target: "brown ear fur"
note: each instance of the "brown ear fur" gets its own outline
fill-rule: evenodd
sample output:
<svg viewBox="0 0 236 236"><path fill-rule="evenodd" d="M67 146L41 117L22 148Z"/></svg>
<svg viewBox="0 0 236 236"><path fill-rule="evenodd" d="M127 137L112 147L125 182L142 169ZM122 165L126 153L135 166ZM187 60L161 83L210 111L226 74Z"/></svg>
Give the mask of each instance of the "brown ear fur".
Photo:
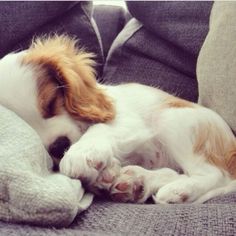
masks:
<svg viewBox="0 0 236 236"><path fill-rule="evenodd" d="M38 65L44 69L48 70L50 74L54 77L63 88L64 100L64 105L69 114L75 119L93 122L106 122L112 120L115 114L113 105L109 97L107 97L102 89L98 87L95 78L95 72L93 68L95 63L92 59L95 55L83 51L76 48L76 40L72 39L65 35L57 36L58 35L48 38L39 38L34 41L28 51L23 61L23 63Z"/></svg>

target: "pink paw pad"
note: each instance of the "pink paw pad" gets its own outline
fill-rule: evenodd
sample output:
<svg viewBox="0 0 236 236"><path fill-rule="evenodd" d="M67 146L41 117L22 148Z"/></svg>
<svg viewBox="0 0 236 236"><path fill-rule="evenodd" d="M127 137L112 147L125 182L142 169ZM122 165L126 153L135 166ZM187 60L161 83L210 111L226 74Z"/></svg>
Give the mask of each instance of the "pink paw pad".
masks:
<svg viewBox="0 0 236 236"><path fill-rule="evenodd" d="M104 165L104 163L100 161L97 161L87 160L87 163L90 168L95 168L97 170L101 170Z"/></svg>
<svg viewBox="0 0 236 236"><path fill-rule="evenodd" d="M124 183L118 183L115 187L117 190L121 191L125 191L130 187L128 183L122 182Z"/></svg>
<svg viewBox="0 0 236 236"><path fill-rule="evenodd" d="M111 194L111 196L112 200L122 202L137 202L143 197L144 193L144 183L143 178L139 177L137 178L133 178L126 180L128 181L121 180L117 180L116 184L112 187Z"/></svg>

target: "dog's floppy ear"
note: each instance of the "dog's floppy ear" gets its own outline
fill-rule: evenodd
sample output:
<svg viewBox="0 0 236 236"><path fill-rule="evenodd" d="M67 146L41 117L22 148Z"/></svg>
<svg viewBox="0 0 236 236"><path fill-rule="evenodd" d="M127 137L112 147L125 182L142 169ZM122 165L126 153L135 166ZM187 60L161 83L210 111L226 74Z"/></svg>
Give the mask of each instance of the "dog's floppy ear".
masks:
<svg viewBox="0 0 236 236"><path fill-rule="evenodd" d="M56 35L48 38L39 38L33 41L31 46L25 56L23 62L28 64L39 65L41 69L46 70L47 75L51 76L51 79L56 80L60 87L63 89L64 103L65 108L71 116L75 119L93 122L106 122L112 120L115 114L113 104L109 97L105 95L104 90L97 85L95 78L95 72L93 68L95 64L93 60L93 54L85 52L84 50L76 48L76 40L64 35L60 36Z"/></svg>

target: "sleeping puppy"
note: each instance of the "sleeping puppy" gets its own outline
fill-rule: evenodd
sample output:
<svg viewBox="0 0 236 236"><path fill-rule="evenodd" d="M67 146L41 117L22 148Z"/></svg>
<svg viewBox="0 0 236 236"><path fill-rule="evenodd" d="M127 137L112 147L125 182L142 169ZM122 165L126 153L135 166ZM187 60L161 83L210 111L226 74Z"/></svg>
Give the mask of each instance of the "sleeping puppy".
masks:
<svg viewBox="0 0 236 236"><path fill-rule="evenodd" d="M151 195L156 203L165 203L202 202L214 196L235 190L236 166L236 140L230 129L223 119L216 113L199 105L175 97L158 89L138 84L104 85L97 83L95 79L93 55L75 47L76 41L66 36L55 36L48 38L36 39L28 50L10 54L0 60L0 103L14 111L36 130L54 161L59 163L60 172L73 178L78 178L92 188L107 190L113 200L127 202L145 202Z"/></svg>

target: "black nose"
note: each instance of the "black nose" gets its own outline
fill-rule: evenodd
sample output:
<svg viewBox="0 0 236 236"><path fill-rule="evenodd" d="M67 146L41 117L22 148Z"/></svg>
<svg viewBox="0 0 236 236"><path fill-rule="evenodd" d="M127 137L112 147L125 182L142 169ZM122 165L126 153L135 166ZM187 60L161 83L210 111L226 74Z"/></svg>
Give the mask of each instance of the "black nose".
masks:
<svg viewBox="0 0 236 236"><path fill-rule="evenodd" d="M51 156L55 158L60 159L62 158L65 152L70 147L70 143L71 144L69 139L65 136L62 136L58 138L49 146L48 151Z"/></svg>

